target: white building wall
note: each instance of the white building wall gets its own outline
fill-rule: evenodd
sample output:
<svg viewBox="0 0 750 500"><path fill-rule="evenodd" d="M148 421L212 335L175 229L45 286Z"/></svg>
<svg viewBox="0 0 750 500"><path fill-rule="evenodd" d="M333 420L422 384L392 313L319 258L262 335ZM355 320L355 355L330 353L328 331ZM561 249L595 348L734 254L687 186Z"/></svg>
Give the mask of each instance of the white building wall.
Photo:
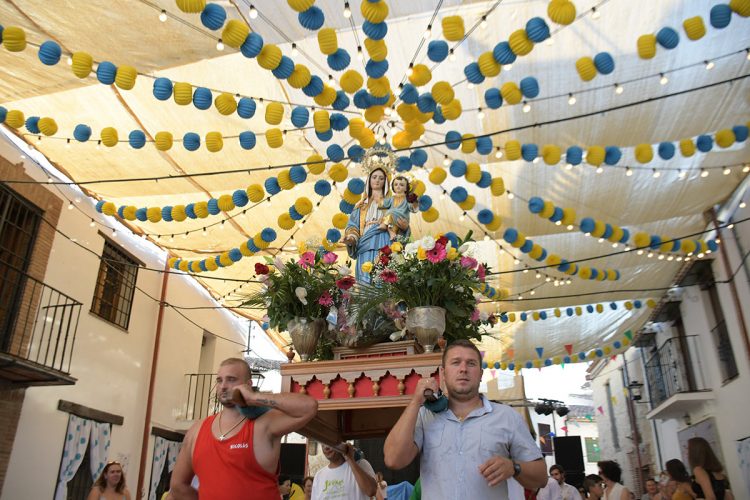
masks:
<svg viewBox="0 0 750 500"><path fill-rule="evenodd" d="M164 270L166 255L155 246L131 234L112 219L97 215L90 200L84 197L79 205L83 211L63 209L57 228L96 254L91 254L58 233L55 237L44 282L83 303L69 372L79 380L74 386L32 387L27 390L4 486L0 498L11 500L22 498L52 498L56 485L69 414L56 410L61 399L125 417L123 426L113 426L109 458L123 462L128 486L135 497L148 391L159 305L145 294L159 300L163 273L139 269L136 289L127 333L90 312L104 239L89 224L91 217L106 226L118 226L116 241L151 269ZM221 359L231 356L241 357L247 341L248 322L223 309L183 310L184 314L201 327L197 326L181 316L170 306L164 312L151 419L151 424L175 430L185 430L193 423L184 420L186 393L185 374L198 372L203 328L226 339L217 338L211 366L215 369ZM193 279L172 273L168 281L166 303L182 307L213 307L217 305ZM286 359L267 337L257 334L253 340L253 348L256 355L279 360ZM0 140L0 154L15 163L22 161L19 150ZM263 390L280 391L280 374L268 373ZM153 441L150 436L143 489L148 492ZM26 173L41 181L47 177L27 158ZM71 200L81 195L68 188L62 188L65 197ZM51 185L51 192L62 195Z"/></svg>

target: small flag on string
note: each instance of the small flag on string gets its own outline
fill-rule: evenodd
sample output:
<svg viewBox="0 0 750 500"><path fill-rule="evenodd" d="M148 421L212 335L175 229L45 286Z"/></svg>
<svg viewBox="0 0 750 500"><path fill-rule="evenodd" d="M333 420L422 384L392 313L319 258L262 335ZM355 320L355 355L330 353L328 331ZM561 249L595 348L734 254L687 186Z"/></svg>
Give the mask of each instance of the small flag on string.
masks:
<svg viewBox="0 0 750 500"><path fill-rule="evenodd" d="M580 424L575 420L572 421L572 422L575 427L580 427Z"/></svg>
<svg viewBox="0 0 750 500"><path fill-rule="evenodd" d="M496 371L495 369L491 369L490 372L491 372L491 376L493 379L496 378Z"/></svg>
<svg viewBox="0 0 750 500"><path fill-rule="evenodd" d="M616 405L617 404L617 400L616 396L612 396L611 398L613 405Z"/></svg>
<svg viewBox="0 0 750 500"><path fill-rule="evenodd" d="M626 398L627 397L629 396L628 391L628 389L624 387L623 388L623 394Z"/></svg>
<svg viewBox="0 0 750 500"><path fill-rule="evenodd" d="M514 359L514 349L512 348L510 348L506 350L507 355L510 360Z"/></svg>
<svg viewBox="0 0 750 500"><path fill-rule="evenodd" d="M564 346L568 355L572 355L573 348L573 344L565 344Z"/></svg>
<svg viewBox="0 0 750 500"><path fill-rule="evenodd" d="M562 426L561 429L562 431L567 433L568 431L568 427L566 426Z"/></svg>
<svg viewBox="0 0 750 500"><path fill-rule="evenodd" d="M584 417L590 422L594 421L593 420L593 416L589 414ZM601 406L597 409L603 414L603 410Z"/></svg>
<svg viewBox="0 0 750 500"><path fill-rule="evenodd" d="M612 361L615 361L617 357L616 353L615 355L612 355L611 358Z"/></svg>
<svg viewBox="0 0 750 500"><path fill-rule="evenodd" d="M535 349L537 353L539 358L541 358L543 354L544 350L544 348L542 347L536 347Z"/></svg>
<svg viewBox="0 0 750 500"><path fill-rule="evenodd" d="M600 413L601 414L603 415L604 413L603 407L601 406L600 405L597 409ZM589 417L588 415L587 418Z"/></svg>
<svg viewBox="0 0 750 500"><path fill-rule="evenodd" d="M485 357L486 351L480 351L481 359L484 359Z"/></svg>
<svg viewBox="0 0 750 500"><path fill-rule="evenodd" d="M628 331L624 332L625 337L629 338L628 339L628 340L632 340L633 336L633 334L631 330L626 330Z"/></svg>

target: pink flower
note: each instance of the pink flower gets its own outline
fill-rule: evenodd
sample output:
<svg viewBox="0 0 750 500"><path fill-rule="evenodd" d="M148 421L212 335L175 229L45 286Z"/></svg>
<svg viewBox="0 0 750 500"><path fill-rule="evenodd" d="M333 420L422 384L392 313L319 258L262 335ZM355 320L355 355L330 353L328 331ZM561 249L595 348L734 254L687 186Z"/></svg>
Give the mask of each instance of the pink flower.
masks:
<svg viewBox="0 0 750 500"><path fill-rule="evenodd" d="M318 300L319 304L325 307L329 307L333 305L333 299L331 295L330 295L328 291L324 291L321 295Z"/></svg>
<svg viewBox="0 0 750 500"><path fill-rule="evenodd" d="M355 278L351 276L345 276L336 281L336 283L337 287L343 290L347 290L351 288L355 283Z"/></svg>
<svg viewBox="0 0 750 500"><path fill-rule="evenodd" d="M480 281L484 281L486 275L485 266L481 264L477 267L477 275Z"/></svg>
<svg viewBox="0 0 750 500"><path fill-rule="evenodd" d="M305 269L315 264L315 256L314 252L309 251L302 254L299 261L299 265Z"/></svg>
<svg viewBox="0 0 750 500"><path fill-rule="evenodd" d="M466 256L462 256L460 259L460 265L464 268L470 269L474 269L477 265L477 260L471 257Z"/></svg>
<svg viewBox="0 0 750 500"><path fill-rule="evenodd" d="M475 322L479 321L480 317L480 312L478 309L474 309L474 310L472 313L470 320L471 322Z"/></svg>
<svg viewBox="0 0 750 500"><path fill-rule="evenodd" d="M335 263L338 257L338 255L332 252L326 252L323 257L322 261L326 264L331 264Z"/></svg>
<svg viewBox="0 0 750 500"><path fill-rule="evenodd" d="M434 248L426 252L427 259L434 264L438 263L445 259L447 254L444 246L436 244Z"/></svg>
<svg viewBox="0 0 750 500"><path fill-rule="evenodd" d="M384 282L389 283L394 283L398 281L398 276L395 271L394 271L390 269L386 269L381 272L380 277Z"/></svg>

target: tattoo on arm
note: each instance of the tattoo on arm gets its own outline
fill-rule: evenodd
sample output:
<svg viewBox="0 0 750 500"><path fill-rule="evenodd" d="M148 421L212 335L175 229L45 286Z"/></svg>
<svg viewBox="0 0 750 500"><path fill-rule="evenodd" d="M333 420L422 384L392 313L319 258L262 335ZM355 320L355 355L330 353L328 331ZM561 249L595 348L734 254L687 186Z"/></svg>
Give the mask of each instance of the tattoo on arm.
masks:
<svg viewBox="0 0 750 500"><path fill-rule="evenodd" d="M262 398L258 398L258 399L253 400L260 405L275 408L277 407L277 402L274 400Z"/></svg>

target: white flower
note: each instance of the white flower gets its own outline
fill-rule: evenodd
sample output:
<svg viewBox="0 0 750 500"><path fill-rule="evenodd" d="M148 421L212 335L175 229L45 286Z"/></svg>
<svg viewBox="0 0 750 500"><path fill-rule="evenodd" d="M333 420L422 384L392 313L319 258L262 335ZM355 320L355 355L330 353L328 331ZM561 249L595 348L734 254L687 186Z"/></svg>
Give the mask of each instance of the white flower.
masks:
<svg viewBox="0 0 750 500"><path fill-rule="evenodd" d="M464 244L460 246L458 250L459 254L465 254L470 248L470 244L468 243L464 243Z"/></svg>
<svg viewBox="0 0 750 500"><path fill-rule="evenodd" d="M351 271L349 267L343 265L339 265L337 268L339 275L343 277L351 274Z"/></svg>
<svg viewBox="0 0 750 500"><path fill-rule="evenodd" d="M489 316L489 314L483 311L480 311L480 319L482 322L486 322L488 320Z"/></svg>
<svg viewBox="0 0 750 500"><path fill-rule="evenodd" d="M403 254L402 253L392 254L392 261L396 264L402 264L405 262L405 258Z"/></svg>
<svg viewBox="0 0 750 500"><path fill-rule="evenodd" d="M429 235L425 235L419 242L419 246L420 246L426 251L432 250L434 248L436 240L431 236Z"/></svg>
<svg viewBox="0 0 750 500"><path fill-rule="evenodd" d="M295 289L295 293L300 302L304 305L308 305L306 298L307 294L307 290L303 287L298 287Z"/></svg>
<svg viewBox="0 0 750 500"><path fill-rule="evenodd" d="M419 247L419 243L417 242L409 242L404 248L403 253L408 256L409 256L413 255L417 253Z"/></svg>

